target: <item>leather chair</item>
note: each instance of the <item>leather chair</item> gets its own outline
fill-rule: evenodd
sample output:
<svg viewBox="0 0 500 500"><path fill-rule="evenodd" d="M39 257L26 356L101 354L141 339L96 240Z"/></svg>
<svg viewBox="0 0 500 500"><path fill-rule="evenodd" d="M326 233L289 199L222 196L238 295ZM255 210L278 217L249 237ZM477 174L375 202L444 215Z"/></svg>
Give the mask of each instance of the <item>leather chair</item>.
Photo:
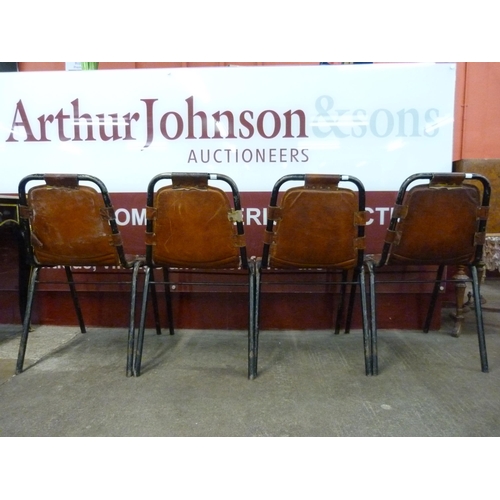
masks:
<svg viewBox="0 0 500 500"><path fill-rule="evenodd" d="M373 374L378 374L376 286L383 283L385 288L392 283L422 283L422 267L436 269L436 277L431 282L433 286L423 332L429 331L440 287L445 282L456 282L453 278L447 279L444 274L446 266L466 266L470 269L472 278L465 277L472 285L482 372L488 372L488 366L479 289L478 270L482 265L481 260L488 214L491 188L488 180L482 175L459 173L420 173L408 177L400 187L387 231L381 255L377 256L367 256L366 261L369 270L370 306ZM393 278L395 266L403 267L406 272L398 278Z"/></svg>
<svg viewBox="0 0 500 500"><path fill-rule="evenodd" d="M364 256L366 215L365 208L365 190L361 181L353 176L340 175L291 174L283 177L276 182L271 195L262 258L256 261L256 288L252 377L257 377L260 315L266 302L261 299L263 286L271 285L278 280L280 286L319 286L323 291L334 286L340 290L334 332L338 333L344 317L346 287L351 286L346 332L348 332L357 288L360 289L365 369L366 376L371 374L370 341L366 302L365 277L363 263ZM285 184L295 186L279 192Z"/></svg>
<svg viewBox="0 0 500 500"><path fill-rule="evenodd" d="M116 266L131 277L128 282L131 290L126 371L127 377L132 374L133 351L135 323L135 304L138 272L142 262L140 258L126 256L109 194L103 182L95 177L83 174L34 174L24 177L19 184L19 205L20 221L27 249L28 263L32 268L29 284L26 309L16 369L17 374L22 373L30 327L33 302L37 286L40 281L40 269L59 266L64 267L81 331L85 333L86 329L78 298L72 266L95 266L98 270L105 266ZM105 281L101 279L96 283L101 285Z"/></svg>
<svg viewBox="0 0 500 500"><path fill-rule="evenodd" d="M248 262L240 198L237 185L230 177L215 173L196 173L174 172L158 174L150 182L147 190L146 257L144 290L141 317L135 352L134 375L140 377L148 300L151 293L155 314L156 334L162 334L158 313L156 285L164 285L168 322L170 334L175 335L171 287L182 286L212 288L219 286L243 286L248 288L249 297L248 356L253 353L251 332L253 331L254 265ZM227 187L231 191L232 207L227 194L219 186ZM155 268L162 268L162 278L155 276ZM249 357L249 376L251 362Z"/></svg>

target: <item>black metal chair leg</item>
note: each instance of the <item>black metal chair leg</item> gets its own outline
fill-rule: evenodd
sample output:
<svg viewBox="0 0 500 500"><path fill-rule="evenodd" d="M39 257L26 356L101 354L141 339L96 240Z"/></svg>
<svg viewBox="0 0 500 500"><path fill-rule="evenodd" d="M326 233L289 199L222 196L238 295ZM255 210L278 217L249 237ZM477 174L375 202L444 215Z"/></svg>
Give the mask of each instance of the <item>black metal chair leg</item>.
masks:
<svg viewBox="0 0 500 500"><path fill-rule="evenodd" d="M28 290L25 313L23 321L23 326L16 367L16 374L20 374L23 370L25 356L29 333L30 327L32 308L39 270L41 269L33 267L31 271L30 280Z"/></svg>
<svg viewBox="0 0 500 500"><path fill-rule="evenodd" d="M364 352L365 362L365 374L368 376L373 374L372 365L370 329L368 318L367 308L366 293L366 286L364 269L361 269L359 276L359 280L361 296L362 319L363 337Z"/></svg>
<svg viewBox="0 0 500 500"><path fill-rule="evenodd" d="M82 333L86 333L86 328L84 322L78 297L76 290L75 283L73 277L72 272L69 266L65 266L65 271L72 298L78 320L81 332Z"/></svg>
<svg viewBox="0 0 500 500"><path fill-rule="evenodd" d="M139 326L137 334L137 338L135 342L134 356L133 363L133 375L137 377L140 376L142 356L144 337L147 307L148 295L150 284L150 280L151 268L146 267L145 274L144 287Z"/></svg>
<svg viewBox="0 0 500 500"><path fill-rule="evenodd" d="M255 345L255 336L256 332L255 327L255 304L256 300L255 291L255 261L251 260L248 265L249 265L249 319L248 342L248 377L251 381L255 376L254 367Z"/></svg>
<svg viewBox="0 0 500 500"><path fill-rule="evenodd" d="M425 334L428 333L434 312L440 287L441 285L444 268L444 265L439 265L436 278L434 285L430 303L423 330Z"/></svg>
<svg viewBox="0 0 500 500"><path fill-rule="evenodd" d="M475 265L470 266L472 277L472 281L473 295L476 319L478 339L482 373L486 373L489 371L488 364L483 319L482 312L482 308L479 284L477 268Z"/></svg>
<svg viewBox="0 0 500 500"><path fill-rule="evenodd" d="M369 306L370 326L370 334L369 332L371 348L371 361L372 375L378 375L378 357L377 334L376 308L375 287L375 276L373 267L374 263L368 260L367 265L369 272L369 296L370 302Z"/></svg>
<svg viewBox="0 0 500 500"><path fill-rule="evenodd" d="M254 308L254 328L253 365L253 378L257 378L258 368L259 340L260 330L260 310L261 288L261 274L260 261L255 262L255 274L254 278L255 282L254 287L255 287L254 292L255 301Z"/></svg>
<svg viewBox="0 0 500 500"><path fill-rule="evenodd" d="M128 340L127 355L126 376L131 376L133 373L134 345L135 341L135 311L136 307L137 285L138 275L140 266L140 262L138 261L134 263L132 278L131 289L131 297L130 310L129 323Z"/></svg>

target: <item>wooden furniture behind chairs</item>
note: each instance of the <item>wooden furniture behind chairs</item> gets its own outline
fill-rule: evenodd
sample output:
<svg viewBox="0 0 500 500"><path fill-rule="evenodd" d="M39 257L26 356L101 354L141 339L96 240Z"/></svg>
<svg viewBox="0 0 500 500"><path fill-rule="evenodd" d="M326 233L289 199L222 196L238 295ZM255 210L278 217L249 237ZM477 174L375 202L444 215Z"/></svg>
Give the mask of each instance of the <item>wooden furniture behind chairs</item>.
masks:
<svg viewBox="0 0 500 500"><path fill-rule="evenodd" d="M342 323L347 325L346 332L349 331L356 289L359 288L362 314L365 375L372 374L363 259L364 259L366 214L365 209L365 189L360 180L348 175L291 174L283 177L275 183L270 200L262 257L256 261L256 283L254 347L252 374L257 377L260 314L265 303L261 298L263 288L275 286L285 287L289 285L314 288L330 292L336 289L340 291L335 324L335 333L338 333ZM351 290L346 319L344 323L344 299L348 285ZM279 189L286 183L290 187L281 194ZM300 186L293 185L298 181Z"/></svg>
<svg viewBox="0 0 500 500"><path fill-rule="evenodd" d="M489 207L490 185L486 177L475 174L455 173L424 173L411 176L404 181L398 193L387 232L381 255L367 257L370 279L372 362L374 374L378 371L377 341L376 284L418 283L421 279L404 276L396 280L391 275L394 266L404 266L407 276L414 267L418 274L420 266L432 266L437 269L427 317L423 328L424 332L428 332L441 284L447 280L444 276L445 266L467 266L473 276L467 280L472 283L481 366L482 372L487 372L488 368L481 303L479 292L478 267L482 266L481 259ZM482 183L482 190L467 180Z"/></svg>
<svg viewBox="0 0 500 500"><path fill-rule="evenodd" d="M489 214L486 229L486 234L485 251L491 252L494 246L495 235L500 235L500 158L486 159L477 158L475 159L463 159L453 162L453 171L458 172L477 173L483 175L489 180L491 187L491 194ZM459 280L456 286L456 314L454 314L455 323L452 335L459 336L461 332L466 307L471 301L465 301L467 275L463 266L459 266L456 271L455 277ZM483 277L487 270L494 270L494 268L488 269L483 270ZM492 265L491 256L490 259L490 266Z"/></svg>
<svg viewBox="0 0 500 500"><path fill-rule="evenodd" d="M26 249L23 238L19 218L19 200L18 196L0 195L0 233L2 236L2 240L6 240L7 232L11 233L13 242L15 240L13 251L17 253L18 269L18 299L20 315L22 322L26 308L26 302L29 279L30 267L26 261ZM12 262L2 262L2 266L8 266Z"/></svg>
<svg viewBox="0 0 500 500"><path fill-rule="evenodd" d="M500 233L488 233L486 237L483 254L483 259L486 271L495 271L500 270Z"/></svg>
<svg viewBox="0 0 500 500"><path fill-rule="evenodd" d="M472 173L476 173L484 176L489 180L491 188L490 210L486 228L486 233L500 233L500 159L464 159L453 162L453 171L457 172Z"/></svg>
<svg viewBox="0 0 500 500"><path fill-rule="evenodd" d="M77 294L72 266L90 266L100 270L105 266L115 266L126 270L130 277L127 282L131 291L126 371L127 375L131 375L135 322L135 302L138 271L142 261L137 258L130 258L125 255L112 204L105 185L98 179L92 176L81 174L35 174L24 177L19 184L19 216L24 236L31 272L26 309L16 369L17 374L22 373L29 333L33 301L41 269L59 266L64 268L82 334L86 330ZM96 284L102 284L105 280L101 279Z"/></svg>

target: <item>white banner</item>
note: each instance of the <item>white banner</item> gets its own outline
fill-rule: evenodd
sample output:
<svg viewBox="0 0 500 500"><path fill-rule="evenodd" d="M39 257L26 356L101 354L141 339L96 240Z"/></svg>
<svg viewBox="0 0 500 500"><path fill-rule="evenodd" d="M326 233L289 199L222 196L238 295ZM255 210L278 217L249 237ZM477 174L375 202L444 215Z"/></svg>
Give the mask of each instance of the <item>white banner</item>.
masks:
<svg viewBox="0 0 500 500"><path fill-rule="evenodd" d="M103 180L111 192L144 192L151 178L158 173L176 171L205 171L223 173L232 177L242 191L267 192L281 175L293 173L338 173L359 176L368 191L395 191L409 174L426 171L451 171L456 64L387 64L190 68L171 69L0 73L0 193L14 193L21 178L29 173L68 172L93 174Z"/></svg>

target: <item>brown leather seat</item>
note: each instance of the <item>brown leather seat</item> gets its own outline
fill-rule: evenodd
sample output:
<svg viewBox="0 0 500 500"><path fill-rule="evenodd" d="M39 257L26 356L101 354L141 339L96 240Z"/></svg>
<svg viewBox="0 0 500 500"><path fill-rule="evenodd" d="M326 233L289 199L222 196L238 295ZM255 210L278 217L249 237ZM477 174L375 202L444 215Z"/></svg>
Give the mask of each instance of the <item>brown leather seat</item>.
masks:
<svg viewBox="0 0 500 500"><path fill-rule="evenodd" d="M148 296L151 291L154 306L156 302L156 284L164 284L170 334L174 335L174 326L171 293L171 287L189 283L190 287L200 285L205 287L223 283L249 287L249 301L253 302L253 266L248 264L239 192L232 178L220 174L175 172L156 175L149 184L147 196L146 261L146 271L142 310L135 357L134 374L140 376ZM229 188L232 192L233 206L229 202L227 194L219 187L210 184L214 182ZM253 305L249 305L249 343L253 314ZM154 268L163 268L163 279L155 279ZM201 283L189 280L193 274L205 276ZM161 334L160 321L155 308L156 333ZM182 281L181 275L186 275L187 283ZM249 355L252 350L249 346Z"/></svg>
<svg viewBox="0 0 500 500"><path fill-rule="evenodd" d="M478 287L477 268L481 264L482 248L484 243L490 193L490 185L486 178L477 174L441 173L423 173L411 176L403 183L398 193L383 247L382 254L378 257L368 255L366 260L370 273L371 331L374 375L378 373L376 303L375 285L382 282L386 285L397 281L393 280L378 278L388 266L404 266L409 269L413 266L437 266L437 274L424 327L425 333L429 330L439 290L443 281L452 281L443 279L444 266L453 265L468 266L471 270L482 371L488 372L481 304ZM481 189L469 181L478 181L483 185ZM402 283L404 276L397 282Z"/></svg>
<svg viewBox="0 0 500 500"><path fill-rule="evenodd" d="M121 236L116 223L114 212L108 192L103 182L92 176L81 174L33 174L22 179L19 185L20 218L26 242L29 263L32 267L26 310L17 364L16 373L22 373L30 326L32 305L41 268L59 266L64 267L82 334L86 330L76 291L73 266L114 266L131 271L130 285L131 289L130 316L126 373L131 376L132 364L136 289L138 270L142 262L140 258L127 257L124 252Z"/></svg>
<svg viewBox="0 0 500 500"><path fill-rule="evenodd" d="M320 286L331 285L341 287L335 330L338 334L343 315L346 286L351 285L351 297L346 325L350 325L353 304L357 285L360 284L365 355L365 371L367 375L371 374L363 261L365 245L365 228L366 220L364 187L360 180L348 175L327 175L298 174L284 176L276 182L271 195L262 259L256 262L256 310L255 317L253 378L257 375L259 329L259 318L261 311L261 289L269 282L266 276L294 274L295 281L288 283L296 286L311 285L311 280L305 281L308 276L324 275L324 279L317 282ZM283 193L278 204L280 189L286 182L301 181L301 186L291 187ZM354 189L339 187L339 183L354 184Z"/></svg>

